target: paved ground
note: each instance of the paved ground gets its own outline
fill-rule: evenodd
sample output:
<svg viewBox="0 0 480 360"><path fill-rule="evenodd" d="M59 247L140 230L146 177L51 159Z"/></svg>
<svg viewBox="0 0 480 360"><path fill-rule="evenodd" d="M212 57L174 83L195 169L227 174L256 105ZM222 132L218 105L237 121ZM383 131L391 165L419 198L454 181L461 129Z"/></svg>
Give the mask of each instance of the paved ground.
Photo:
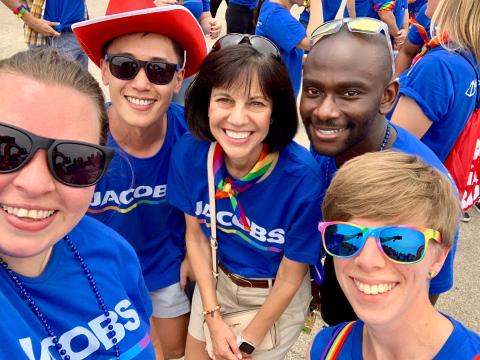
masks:
<svg viewBox="0 0 480 360"><path fill-rule="evenodd" d="M472 219L470 223L462 225L460 239L457 251L455 273L455 286L450 292L440 297L438 304L438 309L456 318L475 331L480 332L480 310L478 303L480 296L480 267L476 261L480 258L480 245L477 241L480 230L480 214L472 210L471 213ZM23 43L21 22L6 8L2 5L0 9L0 58L8 57L18 51L26 48ZM304 359L305 349L312 337L302 334L287 358L291 360ZM104 14L108 0L86 0L91 17L96 17ZM303 128L297 136L299 142L306 144L307 140ZM99 80L99 71L90 63L90 69ZM224 16L224 2L216 17ZM322 327L321 321L317 321L316 328Z"/></svg>

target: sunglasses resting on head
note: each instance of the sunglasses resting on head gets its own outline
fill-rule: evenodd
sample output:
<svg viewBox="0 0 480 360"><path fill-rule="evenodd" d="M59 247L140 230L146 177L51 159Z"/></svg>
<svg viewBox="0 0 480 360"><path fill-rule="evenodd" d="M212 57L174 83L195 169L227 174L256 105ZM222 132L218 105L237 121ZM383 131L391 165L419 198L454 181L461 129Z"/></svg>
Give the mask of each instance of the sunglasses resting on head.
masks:
<svg viewBox="0 0 480 360"><path fill-rule="evenodd" d="M357 256L361 251L369 237L375 238L377 245L381 252L393 262L403 264L413 264L422 261L426 254L428 242L432 239L438 243L442 243L441 234L437 230L414 226L400 225L392 225L375 228L370 228L351 223L338 221L332 221L330 222L320 222L318 228L322 235L323 244L327 253L334 257L341 258L349 258Z"/></svg>
<svg viewBox="0 0 480 360"><path fill-rule="evenodd" d="M39 149L47 149L48 166L52 175L56 180L65 185L75 187L85 187L94 185L100 180L113 156L113 149L103 146L80 141L52 139L36 135L26 130L10 125L4 123L0 123L0 174L13 173L23 168L33 157Z"/></svg>
<svg viewBox="0 0 480 360"><path fill-rule="evenodd" d="M347 29L352 33L359 33L372 35L382 33L384 34L388 47L392 63L392 70L394 74L394 54L387 24L377 19L366 17L359 17L357 18L347 18L329 21L324 23L313 31L310 37L310 39L312 46L322 37L334 34L340 31L345 24L347 24Z"/></svg>
<svg viewBox="0 0 480 360"><path fill-rule="evenodd" d="M171 82L175 73L181 69L180 65L159 60L143 61L127 55L118 55L106 54L105 59L109 65L109 69L112 75L121 80L130 80L136 77L139 71L143 68L149 81L154 84L159 85L165 85Z"/></svg>
<svg viewBox="0 0 480 360"><path fill-rule="evenodd" d="M256 50L263 55L269 55L281 62L282 58L279 50L273 42L266 38L258 35L254 35L234 33L230 33L218 39L214 44L211 51L218 51L226 47L238 45L243 44L247 44L251 46Z"/></svg>

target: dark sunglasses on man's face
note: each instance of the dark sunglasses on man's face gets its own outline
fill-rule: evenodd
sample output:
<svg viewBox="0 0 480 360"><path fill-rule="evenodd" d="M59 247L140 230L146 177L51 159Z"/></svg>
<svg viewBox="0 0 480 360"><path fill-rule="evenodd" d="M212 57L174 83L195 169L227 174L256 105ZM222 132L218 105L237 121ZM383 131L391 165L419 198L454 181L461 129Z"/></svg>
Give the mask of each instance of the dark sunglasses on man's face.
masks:
<svg viewBox="0 0 480 360"><path fill-rule="evenodd" d="M217 40L212 47L212 51L217 51L225 47L243 44L247 44L251 46L256 50L263 55L269 55L273 57L278 61L282 62L282 58L280 52L274 43L264 37L257 35L242 34L236 33L232 33L224 36Z"/></svg>
<svg viewBox="0 0 480 360"><path fill-rule="evenodd" d="M174 76L175 72L180 70L180 65L158 60L150 61L142 61L126 55L116 55L106 54L105 59L109 64L109 69L112 75L121 80L130 80L136 77L141 68L143 68L149 81L154 84L159 85L164 85L170 83Z"/></svg>
<svg viewBox="0 0 480 360"><path fill-rule="evenodd" d="M87 187L95 184L100 180L113 156L113 149L104 146L83 142L67 140L57 140L39 136L20 128L2 123L0 123L0 174L11 173L19 170L28 163L39 149L43 149L47 150L48 165L51 173L56 180L63 184L74 187Z"/></svg>

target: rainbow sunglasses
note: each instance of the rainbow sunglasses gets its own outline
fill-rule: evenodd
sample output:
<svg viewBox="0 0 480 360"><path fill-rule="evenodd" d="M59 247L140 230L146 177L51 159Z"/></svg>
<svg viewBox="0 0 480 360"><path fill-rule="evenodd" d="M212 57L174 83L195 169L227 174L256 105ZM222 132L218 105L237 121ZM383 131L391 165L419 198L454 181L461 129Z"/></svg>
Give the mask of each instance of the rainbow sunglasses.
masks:
<svg viewBox="0 0 480 360"><path fill-rule="evenodd" d="M429 240L432 239L439 243L443 242L439 231L432 229L414 226L402 225L394 225L371 228L347 222L335 221L329 222L320 222L318 228L322 235L323 245L327 253L334 257L341 258L350 258L359 254L369 237L374 237L378 247L385 256L395 263L404 264L414 264L422 261L426 253Z"/></svg>

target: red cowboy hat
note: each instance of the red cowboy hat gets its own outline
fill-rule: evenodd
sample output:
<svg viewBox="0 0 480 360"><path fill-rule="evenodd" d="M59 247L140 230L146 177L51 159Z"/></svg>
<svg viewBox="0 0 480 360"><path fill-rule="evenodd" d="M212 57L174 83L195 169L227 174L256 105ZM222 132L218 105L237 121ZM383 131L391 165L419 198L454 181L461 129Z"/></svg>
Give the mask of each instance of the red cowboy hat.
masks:
<svg viewBox="0 0 480 360"><path fill-rule="evenodd" d="M192 75L198 71L200 65L207 53L205 39L201 27L193 15L184 6L174 5L156 7L152 0L110 0L105 16L76 23L72 25L72 29L80 45L92 61L98 66L104 55L104 45L112 39L129 33L148 32L161 34L173 39L186 51L185 77Z"/></svg>

